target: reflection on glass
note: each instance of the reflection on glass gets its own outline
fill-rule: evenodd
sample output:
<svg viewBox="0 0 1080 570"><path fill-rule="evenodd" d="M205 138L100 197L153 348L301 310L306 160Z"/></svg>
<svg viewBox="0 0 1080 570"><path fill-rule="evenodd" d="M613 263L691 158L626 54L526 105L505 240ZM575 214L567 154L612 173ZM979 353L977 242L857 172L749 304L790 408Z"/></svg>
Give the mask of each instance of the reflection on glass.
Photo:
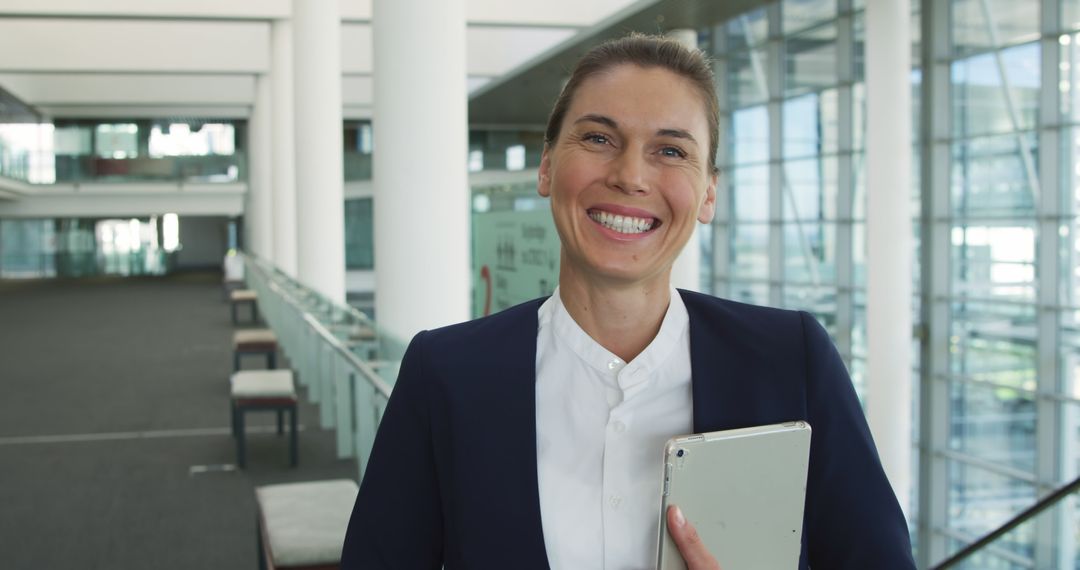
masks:
<svg viewBox="0 0 1080 570"><path fill-rule="evenodd" d="M796 160L784 162L784 186L783 217L785 221L794 220L835 220L837 203L837 176L838 162L835 156L805 160Z"/></svg>

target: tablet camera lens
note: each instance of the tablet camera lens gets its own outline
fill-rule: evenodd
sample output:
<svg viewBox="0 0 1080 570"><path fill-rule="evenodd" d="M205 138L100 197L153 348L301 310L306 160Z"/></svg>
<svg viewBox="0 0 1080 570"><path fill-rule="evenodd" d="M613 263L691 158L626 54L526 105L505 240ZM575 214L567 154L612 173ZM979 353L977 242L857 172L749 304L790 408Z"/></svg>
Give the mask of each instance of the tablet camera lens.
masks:
<svg viewBox="0 0 1080 570"><path fill-rule="evenodd" d="M681 458L682 457L685 455L685 450L681 449L679 449L676 454L676 456Z"/></svg>

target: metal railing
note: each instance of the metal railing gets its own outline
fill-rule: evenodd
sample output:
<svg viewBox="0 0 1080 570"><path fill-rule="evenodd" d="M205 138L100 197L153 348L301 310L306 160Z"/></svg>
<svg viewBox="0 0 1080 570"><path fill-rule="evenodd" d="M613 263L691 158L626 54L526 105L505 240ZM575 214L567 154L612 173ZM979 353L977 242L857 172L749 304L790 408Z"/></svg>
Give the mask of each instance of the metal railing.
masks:
<svg viewBox="0 0 1080 570"><path fill-rule="evenodd" d="M262 314L279 339L279 345L290 362L300 386L306 388L308 399L318 407L320 428L335 430L337 458L356 458L361 479L376 431L392 389L405 345L379 329L373 321L357 309L333 302L304 286L264 261L245 254L245 280L256 293Z"/></svg>
<svg viewBox="0 0 1080 570"><path fill-rule="evenodd" d="M973 561L976 556L983 554L989 554L1002 559L1012 559L1011 553L998 547L995 543L1022 525L1033 520L1042 513L1061 504L1064 500L1080 490L1080 477L1062 486L1039 500L1035 504L1021 512L999 527L955 553L947 559L933 567L933 570L944 570L958 567L962 564ZM1027 566L1032 563L1023 563L1019 560L1014 560L1017 565ZM1070 568L1074 561L1069 561ZM984 567L980 564L975 567Z"/></svg>

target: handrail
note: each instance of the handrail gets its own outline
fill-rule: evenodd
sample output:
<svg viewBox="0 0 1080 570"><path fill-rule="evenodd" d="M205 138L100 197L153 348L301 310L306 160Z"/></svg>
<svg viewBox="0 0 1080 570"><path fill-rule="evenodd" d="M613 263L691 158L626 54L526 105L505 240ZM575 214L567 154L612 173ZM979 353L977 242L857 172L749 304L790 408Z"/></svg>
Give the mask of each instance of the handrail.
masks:
<svg viewBox="0 0 1080 570"><path fill-rule="evenodd" d="M933 568L933 570L944 570L952 567L993 542L999 538L1058 502L1080 489L1080 476L1071 482L1061 487L1039 500L1032 506L1018 514L1001 526L973 543L962 549L946 560Z"/></svg>
<svg viewBox="0 0 1080 570"><path fill-rule="evenodd" d="M389 398L392 388L384 381L378 375L371 366L361 360L351 351L330 331L309 313L304 312L304 319L314 331L322 337L331 347L335 349L344 360L363 375L384 397Z"/></svg>

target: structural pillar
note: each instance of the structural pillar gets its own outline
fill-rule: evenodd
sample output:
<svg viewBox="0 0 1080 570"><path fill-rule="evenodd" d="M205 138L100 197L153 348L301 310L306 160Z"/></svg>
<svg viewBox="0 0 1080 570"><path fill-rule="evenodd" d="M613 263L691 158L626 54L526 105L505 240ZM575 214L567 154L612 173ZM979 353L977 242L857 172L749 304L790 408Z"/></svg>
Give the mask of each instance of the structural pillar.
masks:
<svg viewBox="0 0 1080 570"><path fill-rule="evenodd" d="M385 330L405 340L421 330L466 320L470 317L470 216L466 157L468 132L465 51L465 0L375 0L373 9L374 105L373 124L374 146L373 158L375 243L376 319Z"/></svg>
<svg viewBox="0 0 1080 570"><path fill-rule="evenodd" d="M338 0L293 0L294 47L297 207L298 277L301 282L335 302L345 304L343 122L342 104L341 23Z"/></svg>
<svg viewBox="0 0 1080 570"><path fill-rule="evenodd" d="M866 134L867 329L868 345L866 379L867 417L887 475L905 513L910 510L912 433L912 257L913 253L911 200L912 196L911 69L910 0L874 0L866 5L865 53L867 121Z"/></svg>
<svg viewBox="0 0 1080 570"><path fill-rule="evenodd" d="M699 225L695 224L695 228L689 240L674 262L672 267L671 282L672 286L693 291L701 291L700 268L701 230ZM697 31L692 29L678 29L669 31L666 35L690 49L698 50Z"/></svg>
<svg viewBox="0 0 1080 570"><path fill-rule="evenodd" d="M274 265L295 279L298 270L297 251L297 208L296 189L294 101L292 22L288 20L275 20L272 25L272 58L270 79L272 95L271 143L272 169L273 208L272 248Z"/></svg>
<svg viewBox="0 0 1080 570"><path fill-rule="evenodd" d="M247 237L247 249L263 259L272 259L273 247L272 238L273 198L271 184L272 179L271 130L271 89L269 76L264 75L256 75L255 100L249 122L248 136L249 179L245 215L245 225Z"/></svg>

